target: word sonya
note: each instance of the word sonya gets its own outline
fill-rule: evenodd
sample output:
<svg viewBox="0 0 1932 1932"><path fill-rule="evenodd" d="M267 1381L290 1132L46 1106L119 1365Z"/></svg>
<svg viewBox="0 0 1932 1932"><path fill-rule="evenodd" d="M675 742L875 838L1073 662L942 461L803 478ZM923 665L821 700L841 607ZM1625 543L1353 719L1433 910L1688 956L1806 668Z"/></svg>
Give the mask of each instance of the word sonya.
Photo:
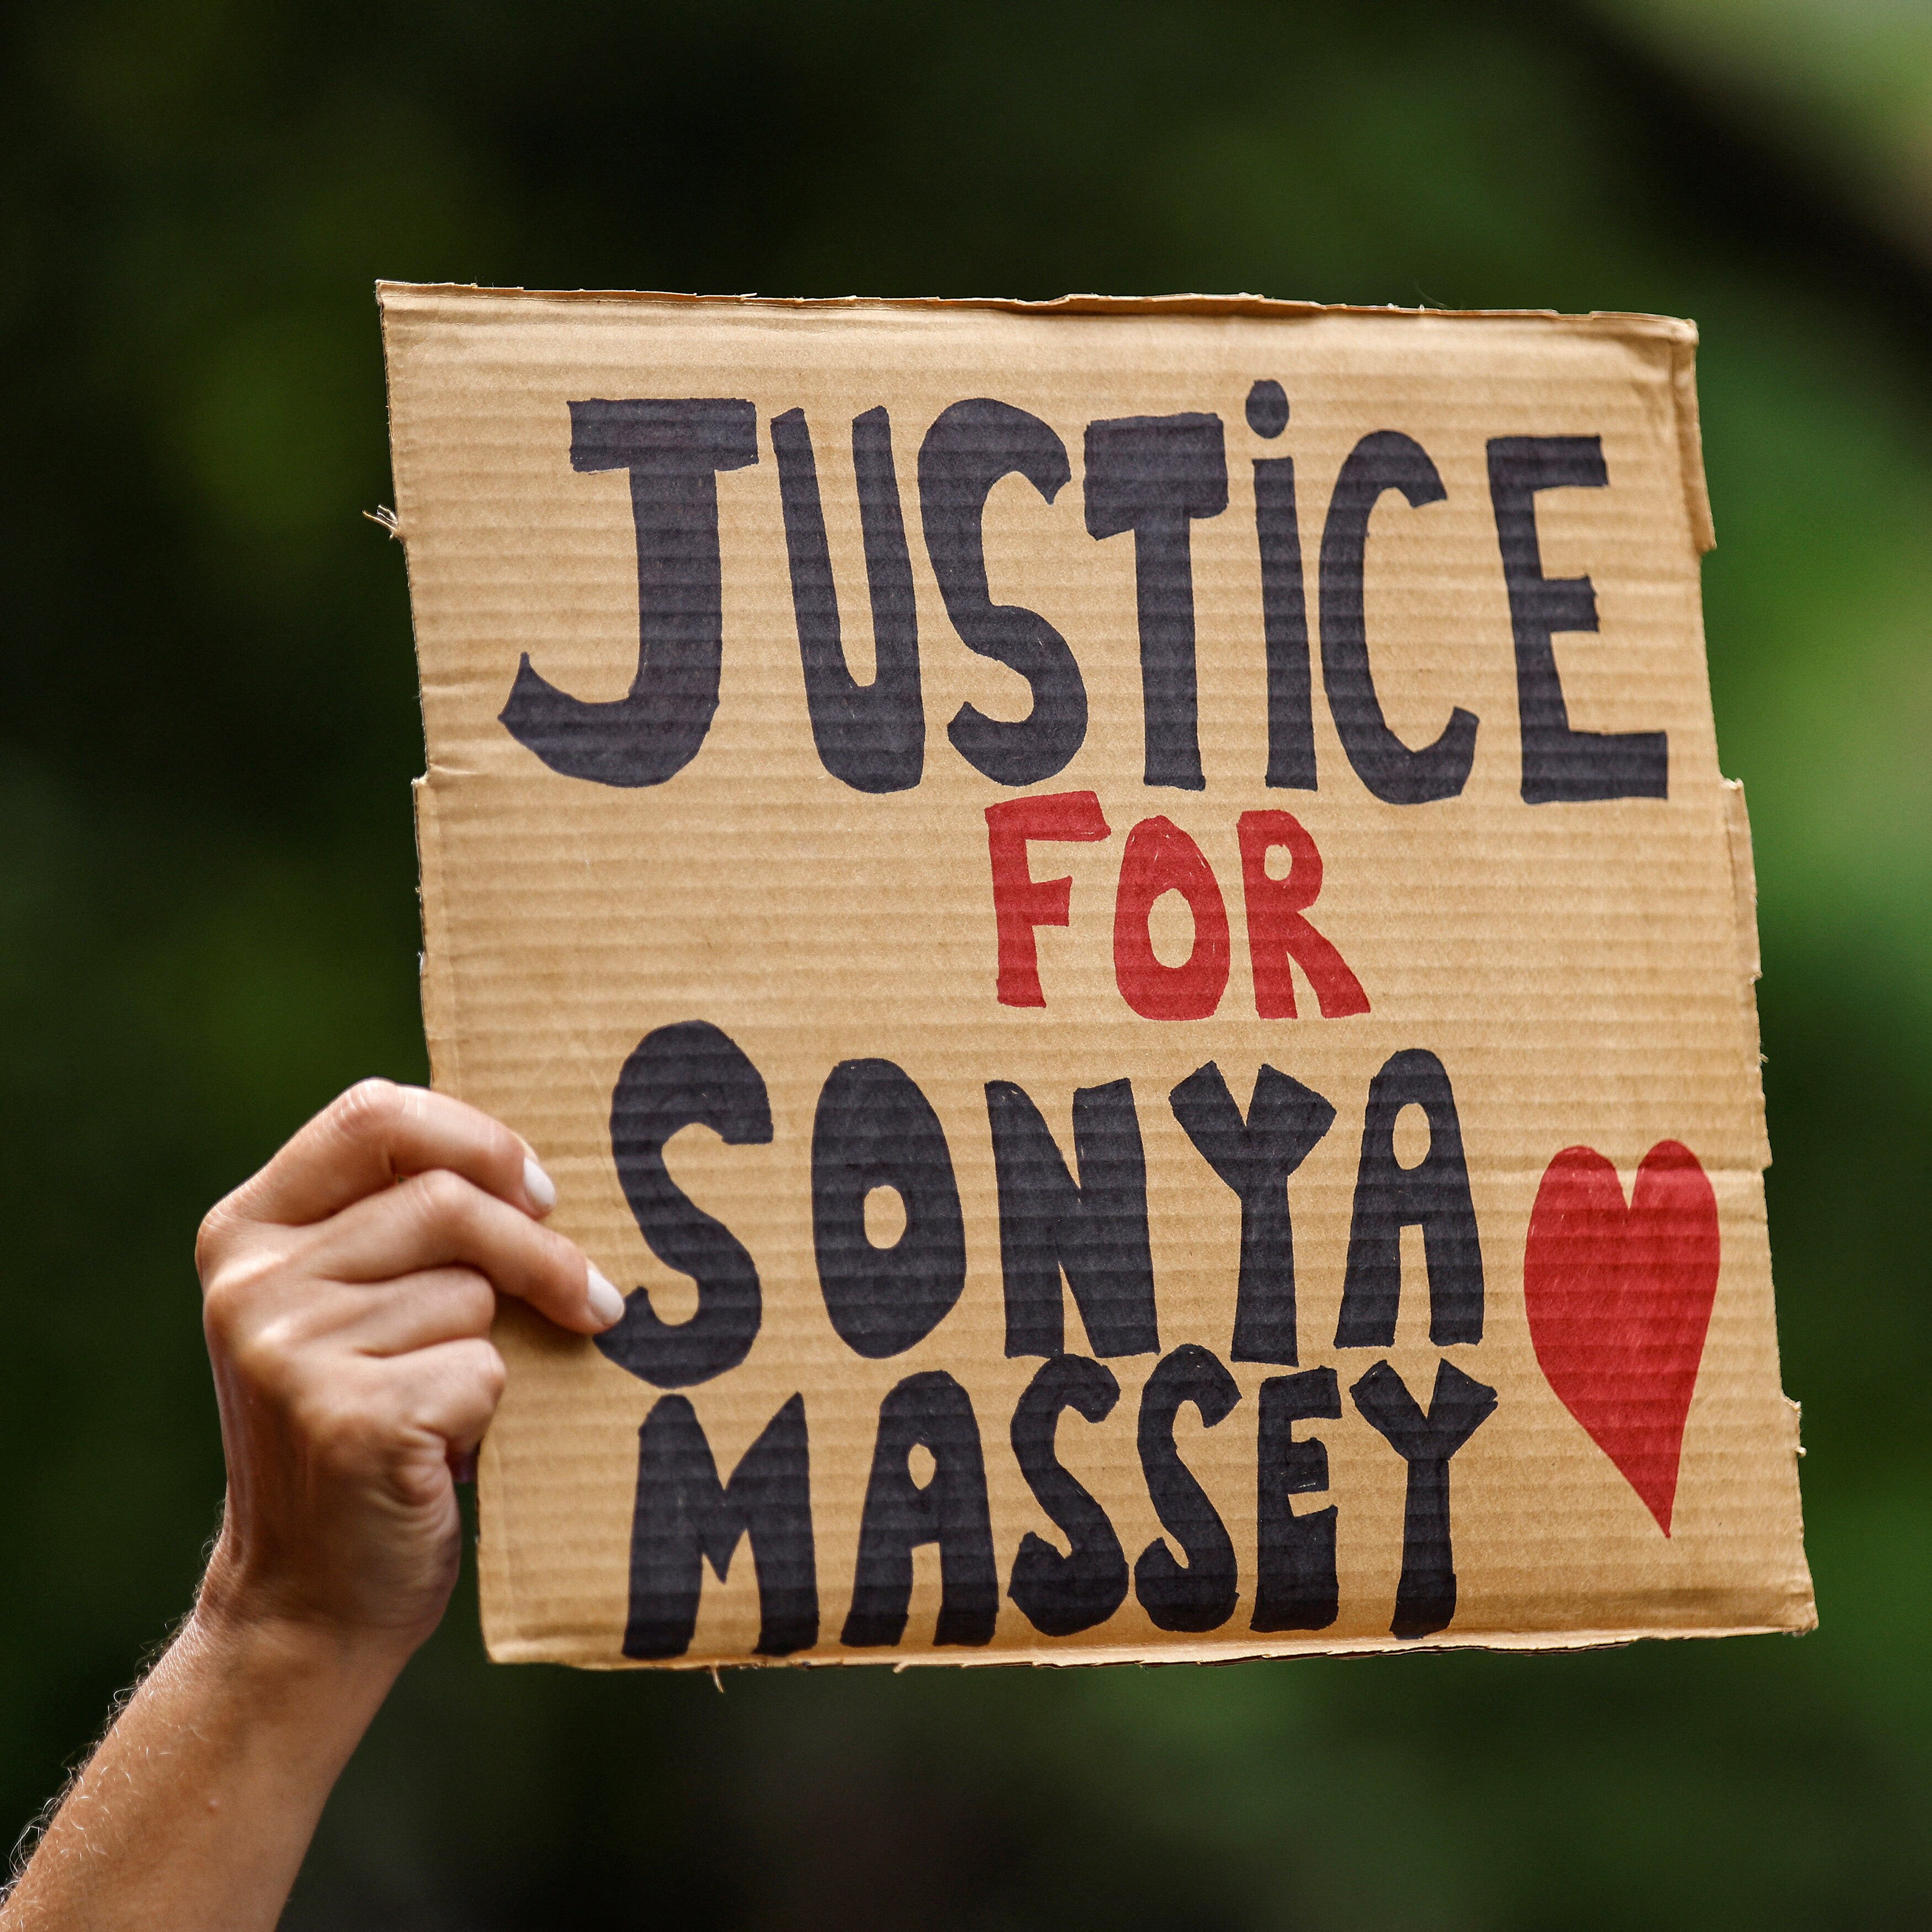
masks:
<svg viewBox="0 0 1932 1932"><path fill-rule="evenodd" d="M1066 1635L1105 1620L1126 1598L1126 1561L1105 1512L1054 1458L1054 1432L1064 1409L1100 1420L1119 1398L1111 1370L1066 1350L1065 1294L1071 1292L1095 1358L1160 1354L1143 1143L1132 1082L1124 1078L1074 1092L1071 1166L1031 1096L1009 1080L985 1084L998 1202L1006 1357L1046 1358L1012 1420L1013 1450L1041 1505L1071 1540L1068 1556L1028 1536L1008 1592L1042 1631ZM860 1357L890 1360L926 1340L955 1307L967 1280L964 1220L946 1132L922 1091L892 1061L841 1061L820 1089L811 1148L813 1243L820 1288L833 1330ZM664 1148L686 1126L706 1126L730 1145L769 1144L775 1134L766 1083L736 1042L706 1022L656 1029L628 1058L612 1094L610 1144L626 1200L652 1252L698 1284L698 1308L685 1323L664 1323L640 1291L597 1347L638 1378L669 1390L709 1382L745 1360L762 1319L759 1274L749 1252L670 1178ZM784 1654L817 1640L806 1420L802 1394L788 1401L722 1484L692 1407L680 1396L660 1400L641 1432L626 1654L682 1654L694 1629L704 1558L723 1577L741 1537L751 1538L765 1622L760 1653ZM1422 1228L1432 1343L1475 1344L1484 1334L1484 1268L1459 1120L1448 1074L1433 1054L1414 1048L1394 1054L1369 1084L1335 1347L1388 1348L1397 1329L1403 1227ZM981 1442L970 1395L950 1375L932 1370L902 1381L882 1406L846 1645L896 1644L904 1629L916 1547L940 1545L944 1596L938 1643L990 1642L998 1605ZM1168 1103L1198 1153L1239 1203L1241 1240L1229 1359L1299 1367L1289 1180L1336 1118L1326 1098L1269 1065L1259 1067L1244 1112L1212 1061L1175 1086ZM1226 1621L1235 1603L1234 1558L1224 1526L1172 1446L1173 1418L1187 1403L1215 1426L1240 1398L1231 1374L1210 1352L1190 1343L1163 1358L1143 1392L1138 1438L1150 1499L1186 1558L1153 1544L1134 1567L1138 1599L1160 1628L1203 1631ZM1384 1360L1352 1385L1354 1404L1409 1465L1402 1578L1392 1630L1406 1636L1443 1628L1454 1610L1448 1525L1448 1460L1495 1406L1495 1393L1444 1360L1426 1412ZM1334 1508L1298 1517L1286 1498L1327 1487L1325 1450L1292 1438L1293 1422L1341 1414L1337 1377L1327 1368L1269 1378L1261 1392L1262 1570L1254 1628L1322 1628L1334 1618ZM904 1225L893 1243L876 1245L866 1228L865 1202L880 1188L900 1197ZM1429 1151L1412 1166L1396 1160L1396 1120L1412 1103L1427 1120ZM910 1473L914 1446L932 1454L934 1473L922 1486Z"/></svg>
<svg viewBox="0 0 1932 1932"><path fill-rule="evenodd" d="M616 788L662 784L698 755L718 705L723 634L718 475L760 462L758 410L742 398L633 398L571 401L572 469L627 473L634 518L639 598L638 665L628 694L613 701L583 700L550 683L524 655L500 721L519 742L561 774ZM946 729L958 755L995 783L1019 788L1052 778L1078 753L1088 732L1088 695L1076 652L1046 617L991 600L982 521L989 493L1004 476L1022 476L1050 504L1073 473L1060 436L1039 416L994 398L955 401L927 429L917 454L917 495L926 550L949 622L966 649L1012 669L1030 688L1028 716L1004 721L963 704ZM824 770L862 794L902 791L921 782L926 745L915 589L887 410L873 407L850 423L875 653L875 676L862 686L847 662L811 434L801 409L770 421L810 727ZM1097 542L1132 534L1147 784L1198 790L1205 787L1198 741L1192 526L1224 513L1229 500L1224 424L1216 414L1192 412L1091 421L1084 432L1085 530ZM1488 481L1514 646L1523 800L1533 803L1667 795L1668 745L1663 731L1605 734L1572 728L1552 638L1599 628L1592 580L1544 576L1534 512L1539 492L1609 483L1598 436L1490 438ZM1364 435L1342 466L1327 506L1317 570L1321 680L1348 764L1376 798L1401 806L1456 796L1471 772L1480 720L1460 705L1430 745L1412 748L1388 725L1376 685L1364 616L1364 570L1372 513L1389 492L1418 508L1448 495L1426 450L1399 430ZM1269 787L1316 788L1310 629L1292 458L1252 461L1266 674ZM1270 378L1252 386L1245 414L1254 435L1279 437L1289 418L1282 386Z"/></svg>
<svg viewBox="0 0 1932 1932"><path fill-rule="evenodd" d="M1161 816L1137 823L1127 838L1116 895L1114 952L1117 982L1124 1000L1142 1017L1164 1021L1208 1018L1217 1010L1230 974L1230 932L1226 904L1210 865L1196 842L1168 819ZM1371 1007L1360 982L1335 947L1304 916L1321 891L1323 864L1312 836L1285 811L1244 812L1237 822L1257 1015L1264 1018L1297 1017L1290 958L1307 974L1324 1017L1365 1014ZM1025 850L1029 842L1095 842L1112 835L1094 792L1036 795L986 808L998 944L998 999L1007 1006L1045 1007L1034 932L1038 926L1069 925L1071 879L1034 880ZM1193 945L1187 961L1170 968L1154 952L1149 920L1154 904L1170 890L1182 896L1193 920ZM1290 872L1278 880L1267 871L1270 854L1284 848L1290 854Z"/></svg>

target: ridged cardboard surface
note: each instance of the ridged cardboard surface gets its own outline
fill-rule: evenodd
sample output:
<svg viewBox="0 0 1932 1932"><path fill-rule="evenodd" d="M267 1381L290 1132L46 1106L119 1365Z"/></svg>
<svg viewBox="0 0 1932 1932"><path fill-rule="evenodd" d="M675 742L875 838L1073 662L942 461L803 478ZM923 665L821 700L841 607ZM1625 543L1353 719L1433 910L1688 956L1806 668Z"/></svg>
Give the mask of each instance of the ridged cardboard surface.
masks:
<svg viewBox="0 0 1932 1932"><path fill-rule="evenodd" d="M436 1083L511 1122L559 1182L556 1222L632 1299L633 1314L602 1348L507 1307L498 1331L512 1374L482 1465L483 1615L494 1656L575 1663L1154 1660L1473 1644L1522 1648L1810 1626L1792 1408L1780 1394L1764 1202L1750 856L1741 794L1720 778L1700 628L1697 560L1708 540L1687 324L1652 319L1332 310L1241 298L1046 304L710 301L383 286L399 531L407 546L429 760L419 792L426 1018Z"/></svg>

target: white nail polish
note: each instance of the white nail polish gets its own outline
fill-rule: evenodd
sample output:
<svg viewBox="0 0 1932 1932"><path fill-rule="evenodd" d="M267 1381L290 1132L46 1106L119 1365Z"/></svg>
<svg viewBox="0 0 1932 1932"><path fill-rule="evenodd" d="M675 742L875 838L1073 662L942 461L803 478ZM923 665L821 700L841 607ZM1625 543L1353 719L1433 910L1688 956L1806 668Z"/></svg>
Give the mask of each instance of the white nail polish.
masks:
<svg viewBox="0 0 1932 1932"><path fill-rule="evenodd" d="M541 1213L548 1213L555 1207L558 1197L555 1184L534 1159L526 1156L524 1165L523 1179L526 1196Z"/></svg>
<svg viewBox="0 0 1932 1932"><path fill-rule="evenodd" d="M618 1322L625 1312L625 1299L617 1289L593 1264L588 1268L587 1297L592 1315L607 1328Z"/></svg>

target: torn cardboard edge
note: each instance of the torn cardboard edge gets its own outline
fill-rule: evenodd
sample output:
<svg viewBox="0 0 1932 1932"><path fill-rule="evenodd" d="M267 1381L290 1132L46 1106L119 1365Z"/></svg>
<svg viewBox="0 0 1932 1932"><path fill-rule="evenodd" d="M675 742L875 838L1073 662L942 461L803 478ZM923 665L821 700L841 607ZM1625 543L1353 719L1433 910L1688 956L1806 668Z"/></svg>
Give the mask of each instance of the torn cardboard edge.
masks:
<svg viewBox="0 0 1932 1932"><path fill-rule="evenodd" d="M453 283L422 284L379 279L374 285L380 302L450 295L521 301L736 307L766 305L786 310L983 310L1030 314L1168 314L1308 317L1348 315L1427 321L1551 320L1617 334L1656 334L1694 347L1698 337L1694 322L1635 311L1592 311L1576 315L1546 308L1466 310L1370 304L1328 304L1244 293L1178 292L1155 296L1069 295L1042 299L990 296L779 296L754 292L712 294L674 291L546 290Z"/></svg>
<svg viewBox="0 0 1932 1932"><path fill-rule="evenodd" d="M513 301L687 307L772 307L781 310L860 312L878 310L980 310L1045 316L1192 316L1306 320L1348 314L1417 322L1554 321L1592 333L1654 338L1672 344L1680 462L1688 515L1700 554L1714 547L1715 536L1703 465L1694 366L1700 333L1694 321L1638 312L1592 311L1576 316L1548 309L1455 310L1367 304L1329 304L1252 294L1176 293L1131 296L1073 294L1039 300L1001 297L774 296L755 293L708 295L689 292L592 290L549 291L460 284L418 284L378 279L374 285L379 305L443 295L481 295ZM391 535L402 534L392 521Z"/></svg>
<svg viewBox="0 0 1932 1932"><path fill-rule="evenodd" d="M418 963L419 988L432 1086L439 1091L460 1094L453 968L446 940L448 926L442 890L444 878L435 787L427 774L411 783L419 873L418 896L424 945Z"/></svg>
<svg viewBox="0 0 1932 1932"><path fill-rule="evenodd" d="M1681 1629L1631 1628L1551 1634L1490 1633L1412 1640L1392 1637L1322 1641L1268 1647L1161 1643L1157 1649L1129 1645L1090 1648L909 1650L902 1654L878 1651L807 1652L775 1658L734 1653L658 1660L571 1660L571 1667L618 1673L640 1670L698 1671L809 1670L884 1666L895 1672L924 1666L1067 1668L1241 1664L1320 1658L1343 1659L1477 1652L1497 1654L1570 1654L1623 1649L1646 1641L1806 1636L1818 1628L1815 1604L1808 1594L1793 1598L1804 1606L1802 1621ZM553 1649L494 1639L485 1646L490 1661L499 1664L556 1663Z"/></svg>

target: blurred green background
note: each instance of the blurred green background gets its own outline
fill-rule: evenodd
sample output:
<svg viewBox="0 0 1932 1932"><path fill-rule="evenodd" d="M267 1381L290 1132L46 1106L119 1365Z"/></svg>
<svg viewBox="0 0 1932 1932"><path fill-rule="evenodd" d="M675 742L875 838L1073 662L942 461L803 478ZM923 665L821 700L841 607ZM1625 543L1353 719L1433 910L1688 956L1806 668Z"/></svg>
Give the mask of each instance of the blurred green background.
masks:
<svg viewBox="0 0 1932 1932"><path fill-rule="evenodd" d="M1712 672L1726 767L1748 786L1762 894L1774 1232L1787 1388L1805 1403L1805 1487L1821 1633L1550 1659L1458 1658L1099 1672L773 1672L725 1680L488 1667L466 1592L379 1724L330 1810L287 1922L304 1928L1917 1928L1932 1922L1932 1311L1924 1230L1932 1001L1932 16L1924 0L1124 1L926 5L878 0L278 4L273 0L15 0L0 10L0 546L7 694L0 714L0 1210L7 1232L0 1412L0 1810L24 1826L189 1595L221 1483L190 1250L200 1212L340 1086L368 1071L422 1077L409 780L422 764L401 552L358 513L388 496L374 278L818 294L1240 290L1357 302L1652 310L1696 317L1717 549L1705 568Z"/></svg>

